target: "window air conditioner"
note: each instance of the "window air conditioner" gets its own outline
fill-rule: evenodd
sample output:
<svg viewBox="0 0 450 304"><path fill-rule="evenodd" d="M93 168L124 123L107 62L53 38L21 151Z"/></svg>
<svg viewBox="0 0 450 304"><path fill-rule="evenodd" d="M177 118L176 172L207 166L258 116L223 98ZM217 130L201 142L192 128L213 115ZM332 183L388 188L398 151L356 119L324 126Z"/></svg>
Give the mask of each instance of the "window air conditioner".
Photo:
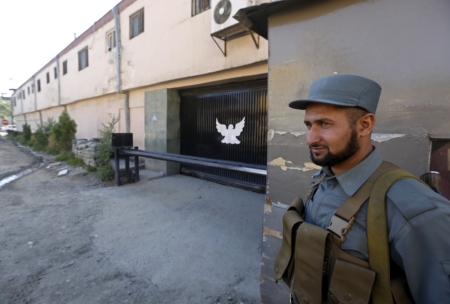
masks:
<svg viewBox="0 0 450 304"><path fill-rule="evenodd" d="M233 17L239 9L253 5L252 3L254 0L212 0L211 3L211 34L218 32L222 30L231 27L239 22L235 19Z"/></svg>

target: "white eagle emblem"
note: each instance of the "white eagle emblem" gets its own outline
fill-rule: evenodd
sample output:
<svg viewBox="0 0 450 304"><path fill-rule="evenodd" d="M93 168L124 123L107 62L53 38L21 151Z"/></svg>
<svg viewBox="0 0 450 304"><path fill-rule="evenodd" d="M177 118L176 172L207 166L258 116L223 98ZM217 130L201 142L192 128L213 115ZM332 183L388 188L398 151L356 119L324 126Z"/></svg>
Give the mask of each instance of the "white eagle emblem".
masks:
<svg viewBox="0 0 450 304"><path fill-rule="evenodd" d="M236 126L234 129L232 124L229 125L228 128L224 125L219 123L217 119L216 117L216 127L218 131L225 138L220 142L227 144L240 144L240 142L236 137L240 135L245 125L245 116L242 121L236 124Z"/></svg>

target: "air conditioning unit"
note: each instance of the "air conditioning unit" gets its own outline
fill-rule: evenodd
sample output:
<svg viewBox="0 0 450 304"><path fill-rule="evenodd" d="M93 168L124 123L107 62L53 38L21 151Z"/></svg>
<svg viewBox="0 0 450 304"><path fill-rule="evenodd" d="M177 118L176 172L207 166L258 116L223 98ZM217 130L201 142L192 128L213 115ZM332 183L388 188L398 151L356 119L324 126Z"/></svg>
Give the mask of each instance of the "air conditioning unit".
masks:
<svg viewBox="0 0 450 304"><path fill-rule="evenodd" d="M211 0L211 34L216 33L233 26L239 22L233 17L239 9L247 7L253 5L254 0Z"/></svg>

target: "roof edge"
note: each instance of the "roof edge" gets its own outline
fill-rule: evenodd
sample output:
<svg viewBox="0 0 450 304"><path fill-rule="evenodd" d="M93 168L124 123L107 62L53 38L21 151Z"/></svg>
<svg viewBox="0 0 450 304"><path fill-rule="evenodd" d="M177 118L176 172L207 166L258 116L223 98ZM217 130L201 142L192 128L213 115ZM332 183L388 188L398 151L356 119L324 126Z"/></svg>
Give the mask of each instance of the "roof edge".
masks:
<svg viewBox="0 0 450 304"><path fill-rule="evenodd" d="M245 27L263 37L268 40L268 17L273 14L289 7L294 6L306 1L307 0L273 0L272 2L268 2L257 5L244 8L240 9L233 17L241 24Z"/></svg>

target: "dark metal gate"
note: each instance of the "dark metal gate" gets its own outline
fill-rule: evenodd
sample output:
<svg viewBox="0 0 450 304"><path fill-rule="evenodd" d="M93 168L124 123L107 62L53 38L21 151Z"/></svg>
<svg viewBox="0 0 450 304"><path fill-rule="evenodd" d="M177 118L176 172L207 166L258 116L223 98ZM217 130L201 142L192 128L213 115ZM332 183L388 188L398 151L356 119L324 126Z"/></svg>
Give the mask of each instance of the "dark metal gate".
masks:
<svg viewBox="0 0 450 304"><path fill-rule="evenodd" d="M181 124L181 154L185 155L232 161L267 166L267 80L211 89L180 92L181 98L180 118ZM264 193L266 184L266 177L251 174L211 168L200 166L182 164L181 173L215 181ZM239 136L230 135L230 129L238 128L237 124L242 122L245 116L245 121L243 129ZM226 139L217 129L216 121L228 129L225 133L229 135Z"/></svg>

